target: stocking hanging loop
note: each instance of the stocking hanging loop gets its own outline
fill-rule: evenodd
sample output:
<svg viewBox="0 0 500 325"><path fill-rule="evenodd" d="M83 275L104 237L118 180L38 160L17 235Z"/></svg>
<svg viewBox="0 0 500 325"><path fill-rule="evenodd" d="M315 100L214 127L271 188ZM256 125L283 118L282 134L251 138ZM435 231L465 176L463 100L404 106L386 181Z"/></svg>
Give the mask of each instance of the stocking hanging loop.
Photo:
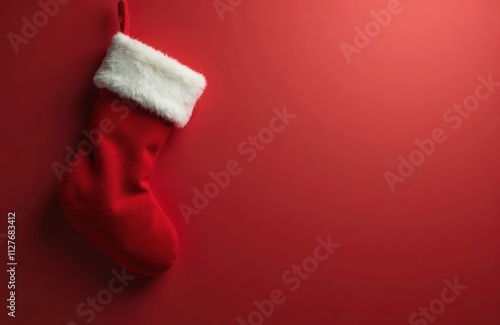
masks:
<svg viewBox="0 0 500 325"><path fill-rule="evenodd" d="M126 0L120 0L118 3L118 13L120 24L120 31L125 34L129 34L129 22L128 5Z"/></svg>

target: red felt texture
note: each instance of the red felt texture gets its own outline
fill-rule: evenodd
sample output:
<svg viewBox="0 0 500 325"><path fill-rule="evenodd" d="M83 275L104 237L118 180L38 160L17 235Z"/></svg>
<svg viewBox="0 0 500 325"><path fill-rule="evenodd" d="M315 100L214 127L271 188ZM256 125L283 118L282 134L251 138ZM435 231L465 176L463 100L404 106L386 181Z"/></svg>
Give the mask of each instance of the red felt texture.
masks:
<svg viewBox="0 0 500 325"><path fill-rule="evenodd" d="M114 261L132 271L150 275L157 274L171 266L177 254L178 248L178 241L176 232L151 192L150 183L151 177L158 154L173 129L173 125L131 103L132 108L110 91L103 89L97 101L85 139L81 143L79 150L68 165L70 169L64 174L60 192L61 204L66 215L71 221L85 236Z"/></svg>

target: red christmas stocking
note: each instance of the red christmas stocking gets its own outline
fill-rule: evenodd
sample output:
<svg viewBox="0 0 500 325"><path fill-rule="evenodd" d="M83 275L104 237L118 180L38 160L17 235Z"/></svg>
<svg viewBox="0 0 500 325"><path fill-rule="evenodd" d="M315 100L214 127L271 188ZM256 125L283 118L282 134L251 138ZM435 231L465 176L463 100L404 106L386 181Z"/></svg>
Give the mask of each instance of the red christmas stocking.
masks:
<svg viewBox="0 0 500 325"><path fill-rule="evenodd" d="M174 127L183 127L189 120L195 103L204 90L206 83L203 76L162 53L126 35L128 29L127 6L122 0L119 5L122 32L115 35L104 60L93 80L101 91L92 116L85 143L94 143L80 148L70 164L71 170L65 174L60 191L60 200L66 215L78 230L115 262L135 272L149 275L158 274L171 266L178 252L178 240L175 230L167 217L162 211L150 189L150 180L157 156Z"/></svg>

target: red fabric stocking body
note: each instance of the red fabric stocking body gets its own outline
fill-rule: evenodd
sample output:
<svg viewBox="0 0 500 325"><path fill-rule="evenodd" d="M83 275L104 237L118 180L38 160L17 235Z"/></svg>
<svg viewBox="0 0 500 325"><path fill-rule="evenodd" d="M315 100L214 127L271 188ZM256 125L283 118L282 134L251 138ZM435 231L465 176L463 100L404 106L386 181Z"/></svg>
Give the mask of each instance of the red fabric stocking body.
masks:
<svg viewBox="0 0 500 325"><path fill-rule="evenodd" d="M205 88L205 80L203 76L164 54L122 33L118 33L114 37L108 53L94 79L95 84L101 89L87 133L87 143L94 144L80 147L70 166L70 170L64 175L60 191L61 204L69 220L93 243L114 261L132 271L150 275L157 274L171 266L178 252L178 239L174 228L158 204L150 189L150 180L158 154L174 127L183 127L189 120L195 103ZM122 30L128 30L127 5L122 2L120 10Z"/></svg>

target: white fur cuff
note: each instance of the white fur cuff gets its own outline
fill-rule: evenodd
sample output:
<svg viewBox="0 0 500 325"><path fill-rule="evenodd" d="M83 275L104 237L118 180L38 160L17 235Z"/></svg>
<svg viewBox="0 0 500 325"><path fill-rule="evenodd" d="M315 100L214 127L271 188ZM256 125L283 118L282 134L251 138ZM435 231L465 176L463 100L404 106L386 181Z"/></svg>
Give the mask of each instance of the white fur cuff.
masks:
<svg viewBox="0 0 500 325"><path fill-rule="evenodd" d="M176 60L149 46L122 33L118 33L113 37L111 45L108 49L107 54L99 69L94 77L94 82L98 88L106 88L116 93L121 97L135 101L141 106L157 115L173 122L179 127L185 126L190 119L195 103L201 95L206 85L206 81L203 75L190 69Z"/></svg>

